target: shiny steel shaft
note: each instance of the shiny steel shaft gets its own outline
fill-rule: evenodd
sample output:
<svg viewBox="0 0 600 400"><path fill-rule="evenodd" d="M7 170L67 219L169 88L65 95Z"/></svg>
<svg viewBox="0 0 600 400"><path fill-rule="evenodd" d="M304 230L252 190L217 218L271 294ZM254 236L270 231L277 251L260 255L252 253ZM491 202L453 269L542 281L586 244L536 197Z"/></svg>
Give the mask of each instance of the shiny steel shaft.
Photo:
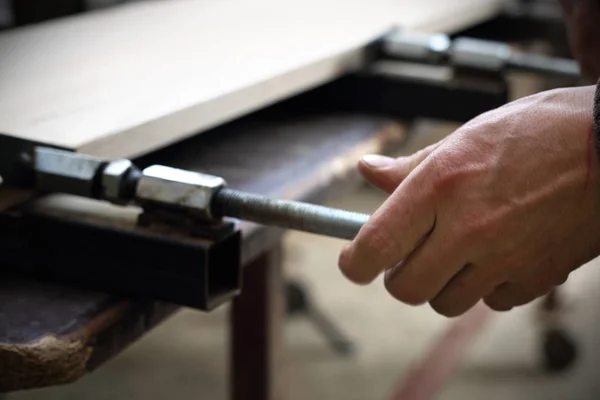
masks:
<svg viewBox="0 0 600 400"><path fill-rule="evenodd" d="M216 214L283 228L296 230L349 240L353 239L364 224L369 219L369 215L300 202L275 199L232 189L224 188L217 193L213 200L213 209Z"/></svg>

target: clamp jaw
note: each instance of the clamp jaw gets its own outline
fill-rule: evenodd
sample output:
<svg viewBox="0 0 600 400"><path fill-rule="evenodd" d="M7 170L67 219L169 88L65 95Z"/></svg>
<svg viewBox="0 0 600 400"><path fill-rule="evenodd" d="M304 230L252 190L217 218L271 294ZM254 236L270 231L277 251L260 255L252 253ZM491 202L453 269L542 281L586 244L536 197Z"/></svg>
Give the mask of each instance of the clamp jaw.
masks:
<svg viewBox="0 0 600 400"><path fill-rule="evenodd" d="M382 39L379 57L384 58L401 60L433 65L445 65L461 69L502 74L509 71L517 71L526 72L549 76L554 76L579 79L581 74L578 64L574 60L514 51L510 45L506 43L467 37L458 37L453 39L443 34L428 34L407 32L395 29Z"/></svg>

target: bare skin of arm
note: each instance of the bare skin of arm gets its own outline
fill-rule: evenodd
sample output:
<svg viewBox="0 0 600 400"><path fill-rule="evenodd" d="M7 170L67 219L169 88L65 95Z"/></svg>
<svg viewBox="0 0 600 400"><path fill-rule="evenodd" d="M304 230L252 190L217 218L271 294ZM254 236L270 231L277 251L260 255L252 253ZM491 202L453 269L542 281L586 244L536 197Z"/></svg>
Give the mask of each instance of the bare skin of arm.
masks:
<svg viewBox="0 0 600 400"><path fill-rule="evenodd" d="M524 98L475 118L441 141L411 156L394 159L381 156L365 156L358 167L367 180L391 195L340 255L339 265L346 277L357 284L368 284L383 272L386 289L399 301L414 305L429 303L438 313L450 317L461 315L481 300L493 309L503 311L528 303L564 282L572 271L600 254L600 163L596 146L593 117L595 86L547 91ZM597 59L589 56L584 68L591 77L596 73ZM572 9L564 11L572 23L582 18L582 9ZM574 54L586 53L586 49L600 44L600 36L596 36L594 44L579 44ZM587 36L570 26L571 41L576 41ZM581 4L596 1L578 0Z"/></svg>

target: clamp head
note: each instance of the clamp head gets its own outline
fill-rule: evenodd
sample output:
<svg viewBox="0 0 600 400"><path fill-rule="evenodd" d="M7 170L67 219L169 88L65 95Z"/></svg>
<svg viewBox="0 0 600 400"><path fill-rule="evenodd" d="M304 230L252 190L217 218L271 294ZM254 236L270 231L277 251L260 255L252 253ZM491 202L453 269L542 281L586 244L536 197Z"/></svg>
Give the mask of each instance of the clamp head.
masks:
<svg viewBox="0 0 600 400"><path fill-rule="evenodd" d="M211 212L211 203L216 193L226 185L225 180L220 177L163 166L157 165L143 169L137 185L135 200L142 206L155 206L177 210L202 220L209 221L216 219Z"/></svg>

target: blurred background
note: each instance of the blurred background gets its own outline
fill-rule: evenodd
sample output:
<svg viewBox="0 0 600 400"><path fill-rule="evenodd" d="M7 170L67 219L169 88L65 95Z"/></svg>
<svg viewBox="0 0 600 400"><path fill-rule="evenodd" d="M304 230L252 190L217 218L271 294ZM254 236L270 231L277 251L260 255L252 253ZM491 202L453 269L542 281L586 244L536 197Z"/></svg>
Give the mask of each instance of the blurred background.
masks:
<svg viewBox="0 0 600 400"><path fill-rule="evenodd" d="M358 287L347 282L336 267L338 254L345 241L294 232L287 234L285 241L285 272L288 277L288 294L298 308L288 313L286 324L286 382L289 386L290 399L385 399L409 388L411 381L423 385L441 385L435 399L450 400L485 399L565 399L590 400L600 398L600 379L596 376L600 362L600 315L597 311L600 300L600 261L575 272L561 290L562 310L549 322L540 301L507 313L494 313L479 308L470 313L471 322L464 324L438 316L428 306L410 307L397 303L386 293L380 280L366 287ZM184 310L162 324L97 371L70 385L8 394L8 400L95 399L227 399L227 334L228 305L210 314ZM412 126L408 141L394 155L409 154L451 133L458 125L433 121L422 121ZM384 194L363 184L351 194L330 199L327 205L364 212L373 212L385 198ZM570 342L558 344L558 352L576 351L576 358L558 371L548 371L548 326L557 328ZM511 81L515 98L536 92L554 84L533 77L515 76ZM0 0L0 25L7 29L15 26L15 15L8 0ZM86 10L112 6L123 1L109 0L87 0ZM548 42L518 43L523 48L549 52ZM444 363L456 371L446 380L435 376L444 374ZM29 14L23 21L33 24L39 17ZM300 305L303 295L311 305L307 311ZM542 10L553 10L554 1L549 0ZM438 345L445 349L443 357L433 351ZM463 332L466 344L457 339L457 332Z"/></svg>

